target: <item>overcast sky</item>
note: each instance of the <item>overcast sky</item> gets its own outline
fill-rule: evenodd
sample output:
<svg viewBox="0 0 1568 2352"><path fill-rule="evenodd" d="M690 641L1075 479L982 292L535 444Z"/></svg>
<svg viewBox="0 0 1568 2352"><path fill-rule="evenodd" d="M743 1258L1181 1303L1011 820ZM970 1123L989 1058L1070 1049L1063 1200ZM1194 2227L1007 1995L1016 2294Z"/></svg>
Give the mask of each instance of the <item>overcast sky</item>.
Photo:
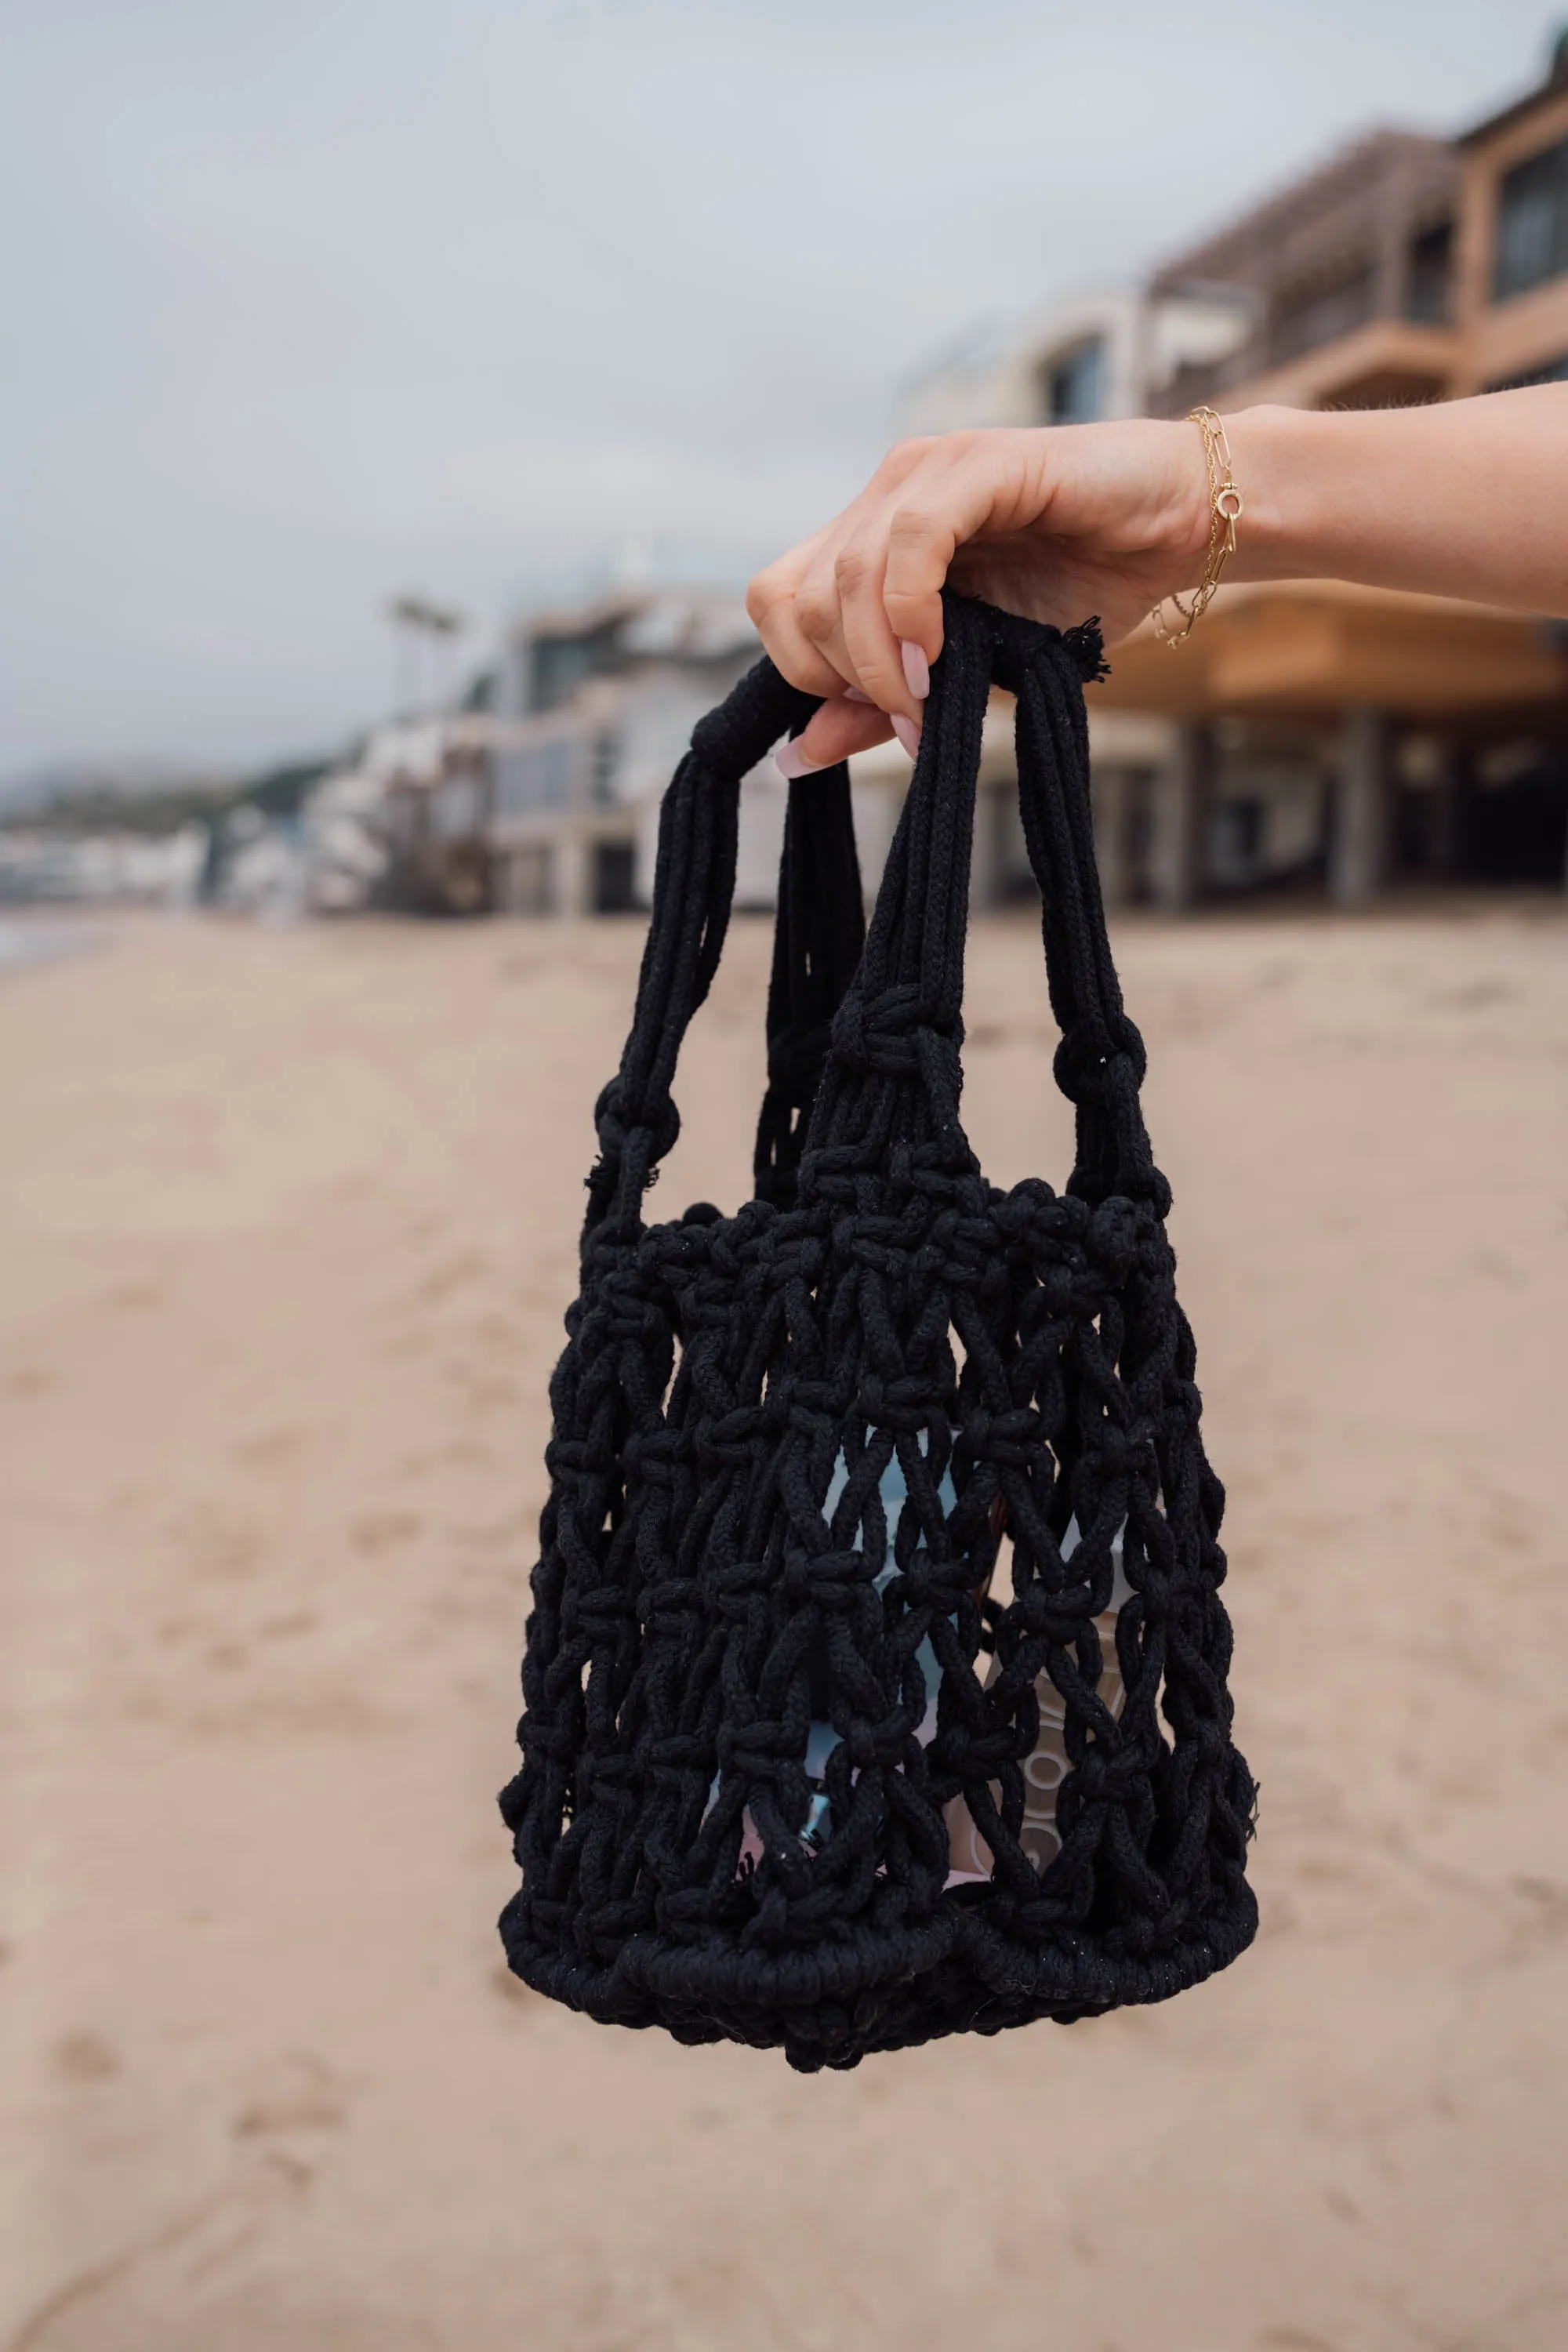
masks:
<svg viewBox="0 0 1568 2352"><path fill-rule="evenodd" d="M895 426L898 380L971 320L1127 277L1374 121L1452 130L1538 79L1552 12L1521 0L1206 0L1197 8L1100 0L0 0L0 220L5 349L0 460L0 772L83 755L239 763L328 743L386 707L393 676L384 601L404 587L450 598L476 616L476 650L526 598L588 583L626 540L650 537L683 572L737 578L843 500Z"/></svg>

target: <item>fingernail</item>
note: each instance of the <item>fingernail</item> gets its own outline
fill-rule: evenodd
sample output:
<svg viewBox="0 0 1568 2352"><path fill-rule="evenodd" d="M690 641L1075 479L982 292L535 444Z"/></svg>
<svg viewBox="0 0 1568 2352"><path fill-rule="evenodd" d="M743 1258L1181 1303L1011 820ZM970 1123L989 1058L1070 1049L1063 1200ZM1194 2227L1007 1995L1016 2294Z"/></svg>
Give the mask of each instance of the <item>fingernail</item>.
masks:
<svg viewBox="0 0 1568 2352"><path fill-rule="evenodd" d="M817 771L823 763L811 761L803 755L797 740L792 740L780 746L774 755L775 765L784 779L791 781Z"/></svg>
<svg viewBox="0 0 1568 2352"><path fill-rule="evenodd" d="M921 730L915 721L901 714L891 714L890 721L895 736L911 761L915 760L919 751L921 737Z"/></svg>
<svg viewBox="0 0 1568 2352"><path fill-rule="evenodd" d="M930 688L930 666L922 648L914 641L900 641L902 665L907 686L911 696L918 700L928 698Z"/></svg>
<svg viewBox="0 0 1568 2352"><path fill-rule="evenodd" d="M868 705L871 704L871 698L857 687L849 686L845 688L841 698L859 704Z"/></svg>

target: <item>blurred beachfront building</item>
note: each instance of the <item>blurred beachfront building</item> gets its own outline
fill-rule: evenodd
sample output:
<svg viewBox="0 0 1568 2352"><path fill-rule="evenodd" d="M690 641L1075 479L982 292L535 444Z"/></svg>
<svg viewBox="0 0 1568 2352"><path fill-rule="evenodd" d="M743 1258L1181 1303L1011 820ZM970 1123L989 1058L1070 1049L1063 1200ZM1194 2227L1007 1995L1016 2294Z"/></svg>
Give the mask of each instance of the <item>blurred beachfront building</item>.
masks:
<svg viewBox="0 0 1568 2352"><path fill-rule="evenodd" d="M1144 630L1117 649L1111 678L1091 693L1100 858L1109 896L1182 908L1205 896L1272 887L1313 886L1351 905L1399 879L1563 882L1568 845L1568 633L1561 625L1452 602L1318 583L1223 588L1197 634L1174 653ZM1066 423L1139 412L1179 417L1202 402L1229 411L1264 401L1312 408L1400 405L1568 379L1568 36L1556 42L1544 82L1452 142L1387 130L1373 132L1161 268L1136 291L1079 301L1029 322L1010 343L952 355L910 390L904 421L911 431L1005 423ZM1003 896L1023 856L998 775L989 888Z"/></svg>
<svg viewBox="0 0 1568 2352"><path fill-rule="evenodd" d="M0 907L39 904L126 905L170 908L190 906L196 897L207 849L206 827L190 823L154 836L119 828L63 832L24 822L0 829Z"/></svg>
<svg viewBox="0 0 1568 2352"><path fill-rule="evenodd" d="M495 715L508 731L493 764L489 832L497 905L510 912L619 913L646 905L651 887L659 799L698 720L758 657L756 636L739 594L674 587L626 586L578 606L535 613L515 628L504 646L496 683ZM740 903L772 903L784 787L770 766L749 780L744 798L736 886Z"/></svg>
<svg viewBox="0 0 1568 2352"><path fill-rule="evenodd" d="M1563 882L1568 856L1568 627L1481 606L1321 583L1223 587L1198 632L1174 653L1145 628L1116 649L1111 677L1089 694L1097 831L1107 899L1176 908L1229 895L1295 889L1351 906L1399 881ZM910 433L1240 407L1268 400L1310 409L1407 404L1568 378L1568 35L1539 86L1452 141L1384 128L1369 134L1154 270L1142 286L1090 293L954 346L903 389L900 424ZM226 895L259 903L287 888L320 912L373 903L427 911L611 914L647 905L660 795L696 722L756 658L756 638L738 594L639 583L519 623L462 707L384 726L309 797L298 826L237 844ZM975 835L974 897L984 906L1031 895L1002 698L987 729ZM736 903L765 908L773 898L785 792L767 761L743 790ZM908 780L904 755L890 745L853 763L863 878L874 889Z"/></svg>
<svg viewBox="0 0 1568 2352"><path fill-rule="evenodd" d="M1089 693L1097 834L1107 899L1176 909L1225 896L1292 890L1353 906L1392 884L1465 880L1562 886L1568 877L1568 625L1459 603L1324 583L1224 586L1194 637L1173 653L1145 628L1116 648L1111 677ZM1100 289L963 340L902 388L900 424L910 433L996 425L1047 425L1277 402L1309 409L1402 405L1568 379L1568 34L1538 86L1451 141L1384 128L1356 142L1129 288ZM426 912L610 914L648 904L660 795L696 722L757 656L756 638L738 593L637 582L521 622L461 702L377 727L295 805L249 794L213 824L205 865L189 835L169 864L129 848L0 833L0 898L195 896L259 911L386 906ZM986 732L975 836L974 898L983 906L1033 893L1015 800L1010 731L1000 697ZM767 761L742 792L737 904L763 908L773 898L785 791ZM853 763L863 879L874 889L909 777L904 755L891 744Z"/></svg>
<svg viewBox="0 0 1568 2352"><path fill-rule="evenodd" d="M1353 906L1397 881L1563 883L1568 864L1568 628L1477 605L1320 583L1225 587L1194 638L1174 653L1145 629L1116 649L1111 677L1089 695L1097 829L1107 899L1180 909L1204 898L1297 890ZM1307 408L1401 405L1568 378L1568 36L1538 87L1453 141L1385 128L1364 137L1131 287L1100 290L960 341L903 388L900 425L908 433L1241 407L1266 400ZM523 623L506 646L492 708L490 750L467 785L447 780L422 803L431 827L469 825L489 903L516 912L611 912L647 903L658 797L697 719L755 656L755 637L737 599L641 588ZM1015 802L1010 730L1000 702L987 729L973 854L976 903L1003 904L1033 890ZM866 886L874 888L908 777L904 755L891 745L854 762L856 816ZM771 904L783 814L783 790L769 765L746 781L737 900Z"/></svg>
<svg viewBox="0 0 1568 2352"><path fill-rule="evenodd" d="M963 338L904 386L900 405L903 428L910 434L937 434L967 427L1068 424L1148 414L1153 393L1186 368L1204 369L1222 361L1246 340L1251 326L1250 298L1245 289L1194 281L1168 288L1106 289L1041 311L1011 331L991 326Z"/></svg>
<svg viewBox="0 0 1568 2352"><path fill-rule="evenodd" d="M646 907L651 887L660 797L697 722L758 657L756 635L737 593L639 584L617 588L580 605L534 612L517 625L461 710L405 719L372 732L353 765L326 779L305 812L311 863L309 901L321 912L369 903L422 912L615 915ZM773 904L785 790L770 761L748 780L742 803L736 896L741 906Z"/></svg>

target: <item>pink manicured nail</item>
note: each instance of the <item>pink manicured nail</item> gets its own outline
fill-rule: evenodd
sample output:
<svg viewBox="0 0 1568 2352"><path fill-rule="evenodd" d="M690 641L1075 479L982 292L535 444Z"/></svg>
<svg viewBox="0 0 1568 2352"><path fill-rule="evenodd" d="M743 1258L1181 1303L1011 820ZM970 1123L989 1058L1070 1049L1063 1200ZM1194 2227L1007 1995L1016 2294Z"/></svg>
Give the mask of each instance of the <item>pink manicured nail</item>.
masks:
<svg viewBox="0 0 1568 2352"><path fill-rule="evenodd" d="M911 761L915 760L919 751L921 737L921 730L915 721L901 714L891 714L890 721L895 736Z"/></svg>
<svg viewBox="0 0 1568 2352"><path fill-rule="evenodd" d="M857 687L849 686L845 688L842 698L846 700L864 705L869 705L872 698Z"/></svg>
<svg viewBox="0 0 1568 2352"><path fill-rule="evenodd" d="M930 689L930 666L921 646L912 641L900 641L900 651L904 674L909 691L915 699L923 700L928 698Z"/></svg>
<svg viewBox="0 0 1568 2352"><path fill-rule="evenodd" d="M775 765L785 779L791 781L817 771L824 763L811 761L803 755L797 740L792 740L780 746L774 755Z"/></svg>

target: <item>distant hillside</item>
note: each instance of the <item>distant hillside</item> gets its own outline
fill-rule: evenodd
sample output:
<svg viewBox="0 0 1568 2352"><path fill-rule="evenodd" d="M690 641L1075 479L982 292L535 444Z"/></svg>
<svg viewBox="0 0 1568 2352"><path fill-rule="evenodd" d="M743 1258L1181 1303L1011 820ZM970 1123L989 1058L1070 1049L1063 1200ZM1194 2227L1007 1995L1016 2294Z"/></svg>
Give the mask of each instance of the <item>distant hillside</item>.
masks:
<svg viewBox="0 0 1568 2352"><path fill-rule="evenodd" d="M163 769L61 768L13 779L0 785L0 824L24 824L30 830L69 835L103 832L126 832L153 836L173 833L192 821L206 823L240 805L250 805L273 817L295 815L309 790L336 764L336 755L324 755L272 766L247 778L182 776Z"/></svg>
<svg viewBox="0 0 1568 2352"><path fill-rule="evenodd" d="M229 775L196 771L173 761L146 760L132 762L80 761L58 762L0 778L0 823L29 818L66 802L109 805L133 800L155 799L167 794L204 793L212 798L232 793L235 780Z"/></svg>

